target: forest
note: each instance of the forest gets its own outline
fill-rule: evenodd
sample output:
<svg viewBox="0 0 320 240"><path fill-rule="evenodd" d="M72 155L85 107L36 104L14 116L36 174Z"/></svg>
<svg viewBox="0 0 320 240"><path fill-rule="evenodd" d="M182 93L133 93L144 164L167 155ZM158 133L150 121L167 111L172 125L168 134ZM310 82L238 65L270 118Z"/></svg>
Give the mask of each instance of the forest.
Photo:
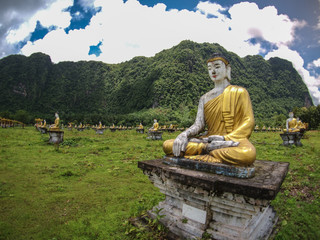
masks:
<svg viewBox="0 0 320 240"><path fill-rule="evenodd" d="M34 119L38 117L53 121L55 112L59 112L60 117L64 123L71 122L96 123L100 121L107 125L114 123L133 126L141 122L145 125L152 124L152 119L157 118L160 124L174 123L184 127L190 126L195 118L199 97L214 87L207 73L206 62L214 52L220 52L229 59L232 69L232 77L231 84L242 86L246 88L250 95L257 124L276 125L283 125L290 111L294 111L303 121L308 122L310 127L317 128L319 123L320 108L313 105L309 92L301 77L289 61L278 58L272 58L267 61L258 55L241 58L234 53L228 51L218 44L205 43L201 44L186 40L170 49L163 50L152 57L136 57L128 61L117 64L108 64L96 61L85 61L52 63L50 56L40 53L35 53L28 57L20 55L11 55L0 60L0 116L18 120L27 123L32 123Z"/></svg>

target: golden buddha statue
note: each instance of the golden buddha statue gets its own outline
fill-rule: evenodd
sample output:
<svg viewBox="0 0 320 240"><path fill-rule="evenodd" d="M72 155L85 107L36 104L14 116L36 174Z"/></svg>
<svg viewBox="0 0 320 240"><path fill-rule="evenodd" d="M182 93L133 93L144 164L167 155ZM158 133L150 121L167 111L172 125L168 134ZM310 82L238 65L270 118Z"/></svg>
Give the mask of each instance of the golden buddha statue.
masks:
<svg viewBox="0 0 320 240"><path fill-rule="evenodd" d="M54 124L49 127L49 130L52 131L60 131L59 125L60 123L60 119L58 113L55 113L55 119Z"/></svg>
<svg viewBox="0 0 320 240"><path fill-rule="evenodd" d="M101 121L99 121L99 125L97 129L102 129L102 125Z"/></svg>
<svg viewBox="0 0 320 240"><path fill-rule="evenodd" d="M143 125L142 124L141 122L138 127L138 129L144 129Z"/></svg>
<svg viewBox="0 0 320 240"><path fill-rule="evenodd" d="M266 127L265 124L262 128L262 131L266 131Z"/></svg>
<svg viewBox="0 0 320 240"><path fill-rule="evenodd" d="M305 127L304 123L300 120L299 120L298 116L296 120L297 120L297 128L301 130L302 128L304 131Z"/></svg>
<svg viewBox="0 0 320 240"><path fill-rule="evenodd" d="M295 119L294 116L293 112L291 112L289 113L289 117L286 121L286 129L284 129L284 132L299 132L300 130L298 128L296 117Z"/></svg>
<svg viewBox="0 0 320 240"><path fill-rule="evenodd" d="M44 119L43 124L41 124L41 126L42 128L46 128L46 119L45 121Z"/></svg>
<svg viewBox="0 0 320 240"><path fill-rule="evenodd" d="M159 124L155 118L154 121L153 126L148 130L153 131L155 132L158 131L159 127Z"/></svg>
<svg viewBox="0 0 320 240"><path fill-rule="evenodd" d="M183 157L189 159L213 163L222 163L243 166L251 165L256 160L256 152L255 148L248 140L254 128L254 117L250 98L246 89L234 85L230 85L231 75L231 67L227 59L223 56L219 54L215 54L212 58L207 61L208 70L210 78L215 83L215 88L203 95L200 99L196 119L193 125L182 133L175 139L164 141L163 148L167 156ZM208 127L207 135L196 138L192 138L204 131L206 124Z"/></svg>

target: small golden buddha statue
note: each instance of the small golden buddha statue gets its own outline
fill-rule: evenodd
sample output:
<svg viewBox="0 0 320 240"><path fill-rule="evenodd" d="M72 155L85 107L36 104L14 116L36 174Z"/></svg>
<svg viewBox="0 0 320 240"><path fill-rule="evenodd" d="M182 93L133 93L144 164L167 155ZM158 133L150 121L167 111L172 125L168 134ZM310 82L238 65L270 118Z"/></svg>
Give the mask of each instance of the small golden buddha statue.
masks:
<svg viewBox="0 0 320 240"><path fill-rule="evenodd" d="M286 121L286 129L284 129L284 132L299 132L298 126L296 118L294 118L294 116L293 112L291 112L289 113L289 117Z"/></svg>
<svg viewBox="0 0 320 240"><path fill-rule="evenodd" d="M159 127L159 124L155 118L154 121L153 125L149 130L154 132L158 131Z"/></svg>
<svg viewBox="0 0 320 240"><path fill-rule="evenodd" d="M60 123L60 119L58 113L55 113L55 119L54 124L49 127L49 130L52 131L60 131L59 125Z"/></svg>

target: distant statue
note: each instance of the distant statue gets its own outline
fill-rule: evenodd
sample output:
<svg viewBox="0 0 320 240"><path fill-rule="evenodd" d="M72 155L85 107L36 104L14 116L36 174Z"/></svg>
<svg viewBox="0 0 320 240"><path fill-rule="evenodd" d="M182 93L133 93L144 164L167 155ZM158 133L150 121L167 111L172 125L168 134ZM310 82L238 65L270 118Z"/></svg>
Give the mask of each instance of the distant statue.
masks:
<svg viewBox="0 0 320 240"><path fill-rule="evenodd" d="M58 113L55 113L55 119L54 124L52 124L49 128L50 131L60 131L60 126L59 128L60 120Z"/></svg>
<svg viewBox="0 0 320 240"><path fill-rule="evenodd" d="M254 117L250 98L247 90L241 87L230 84L231 76L231 67L228 60L223 56L219 54L215 54L212 58L207 61L208 72L211 79L215 83L215 88L203 95L200 99L196 119L193 125L182 133L175 139L165 141L163 145L164 152L169 156L182 157L195 160L214 163L222 163L243 166L251 165L256 160L256 152L255 148L248 140L254 128ZM193 138L204 130L207 124L209 132L204 136Z"/></svg>
<svg viewBox="0 0 320 240"><path fill-rule="evenodd" d="M153 126L148 130L153 131L158 131L159 128L159 124L155 118L154 121Z"/></svg>
<svg viewBox="0 0 320 240"><path fill-rule="evenodd" d="M286 121L286 129L284 129L284 132L299 132L298 126L296 118L294 118L294 116L293 112L289 112L289 117Z"/></svg>
<svg viewBox="0 0 320 240"><path fill-rule="evenodd" d="M99 125L97 129L102 129L102 125L101 121L99 121Z"/></svg>
<svg viewBox="0 0 320 240"><path fill-rule="evenodd" d="M42 126L40 127L46 128L46 120L44 120Z"/></svg>
<svg viewBox="0 0 320 240"><path fill-rule="evenodd" d="M297 122L297 127L301 132L301 130L305 130L305 125L298 117L296 118Z"/></svg>
<svg viewBox="0 0 320 240"><path fill-rule="evenodd" d="M142 124L141 122L138 127L138 129L144 129L143 125Z"/></svg>

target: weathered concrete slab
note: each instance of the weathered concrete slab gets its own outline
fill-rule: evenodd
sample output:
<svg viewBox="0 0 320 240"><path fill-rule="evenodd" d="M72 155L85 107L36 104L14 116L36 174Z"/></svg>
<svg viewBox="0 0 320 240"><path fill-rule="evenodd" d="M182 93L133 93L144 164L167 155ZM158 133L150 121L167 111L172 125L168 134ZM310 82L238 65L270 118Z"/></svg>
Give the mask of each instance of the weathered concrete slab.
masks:
<svg viewBox="0 0 320 240"><path fill-rule="evenodd" d="M254 162L255 172L255 176L249 179L239 179L231 177L204 172L180 168L181 167L174 167L163 163L163 159L157 159L155 160L151 160L138 162L138 167L145 170L156 172L164 174L174 180L191 186L200 187L206 190L220 192L228 192L245 195L246 196L256 198L261 198L270 200L274 199L279 190L282 183L288 171L289 163L285 162L275 162L271 161L257 160Z"/></svg>
<svg viewBox="0 0 320 240"><path fill-rule="evenodd" d="M170 157L166 156L163 162L166 164L173 166L179 166L183 168L200 171L209 172L221 175L239 178L250 178L254 176L255 172L255 168L253 165L251 166L244 167L224 164L220 163L210 163L187 159L185 158Z"/></svg>

